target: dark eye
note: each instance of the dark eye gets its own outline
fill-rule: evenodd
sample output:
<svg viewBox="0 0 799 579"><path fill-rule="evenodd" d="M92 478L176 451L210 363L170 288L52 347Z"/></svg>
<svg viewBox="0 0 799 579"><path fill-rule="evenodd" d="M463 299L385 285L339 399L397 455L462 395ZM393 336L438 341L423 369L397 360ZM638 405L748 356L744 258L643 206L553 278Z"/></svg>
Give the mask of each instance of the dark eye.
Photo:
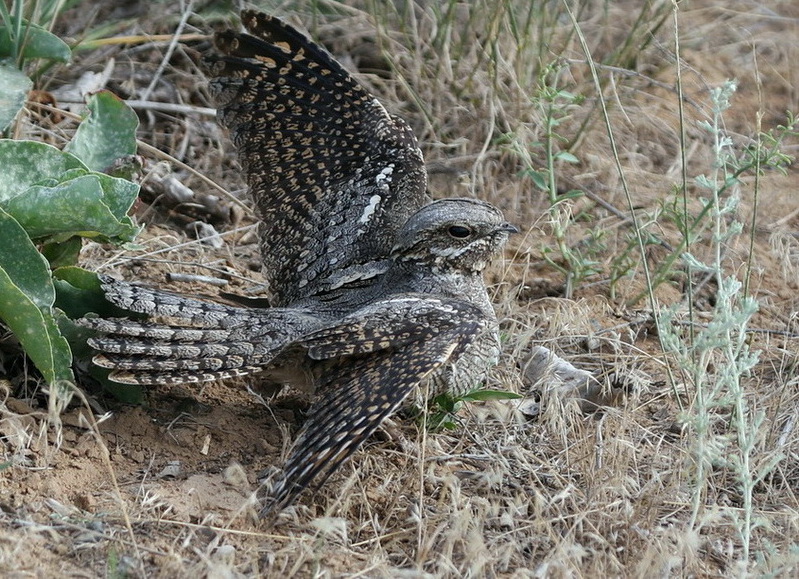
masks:
<svg viewBox="0 0 799 579"><path fill-rule="evenodd" d="M472 235L472 230L467 227L458 225L454 225L449 227L448 232L452 237L460 239L464 239Z"/></svg>

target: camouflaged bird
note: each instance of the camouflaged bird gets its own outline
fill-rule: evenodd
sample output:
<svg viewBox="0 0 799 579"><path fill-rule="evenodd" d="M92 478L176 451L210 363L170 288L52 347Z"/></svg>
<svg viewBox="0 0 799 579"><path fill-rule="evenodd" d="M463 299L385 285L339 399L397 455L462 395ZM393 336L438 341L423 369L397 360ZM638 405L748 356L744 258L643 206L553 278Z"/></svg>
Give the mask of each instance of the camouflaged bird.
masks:
<svg viewBox="0 0 799 579"><path fill-rule="evenodd" d="M271 381L311 391L316 396L284 468L267 489L262 515L272 515L292 502L314 479L320 485L418 386L429 383L431 394L446 390L461 393L477 388L499 353L496 318L481 273L516 229L490 204L470 199L428 200L422 155L407 124L392 116L322 49L279 19L246 10L241 19L250 34L227 31L216 35L217 54L207 57L210 81L219 99L219 118L231 130L261 220L261 245L273 308L237 307L188 298L100 276L107 300L129 311L157 316L165 320L86 319L82 323L101 332L89 342L96 349L95 364L112 369L111 380L133 384L189 383L259 373Z"/></svg>

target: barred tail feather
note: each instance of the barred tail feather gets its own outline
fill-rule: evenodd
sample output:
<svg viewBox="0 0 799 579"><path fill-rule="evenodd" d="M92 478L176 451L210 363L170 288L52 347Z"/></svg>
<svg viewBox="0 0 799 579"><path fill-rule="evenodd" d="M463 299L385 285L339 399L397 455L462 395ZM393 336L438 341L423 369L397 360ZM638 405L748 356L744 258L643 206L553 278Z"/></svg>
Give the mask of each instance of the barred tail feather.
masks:
<svg viewBox="0 0 799 579"><path fill-rule="evenodd" d="M107 368L121 370L135 370L167 372L188 371L201 371L208 370L212 371L236 369L249 365L252 361L247 358L240 356L208 357L171 359L140 357L104 353L96 355L93 360L96 365Z"/></svg>
<svg viewBox="0 0 799 579"><path fill-rule="evenodd" d="M188 373L172 373L155 370L147 371L140 371L116 370L110 373L109 379L117 383L133 385L164 385L195 384L254 374L263 371L263 368L256 366L246 366L239 368L233 368L214 371L208 371ZM98 359L104 356L95 356L95 364Z"/></svg>
<svg viewBox="0 0 799 579"><path fill-rule="evenodd" d="M175 326L145 321L135 321L124 318L82 318L75 321L81 326L94 330L103 334L169 342L216 342L229 339L231 332L225 329L210 329Z"/></svg>
<svg viewBox="0 0 799 579"><path fill-rule="evenodd" d="M132 312L153 315L184 319L203 324L207 327L221 327L219 322L227 320L240 314L243 309L216 303L203 301L128 283L106 275L99 275L101 286L107 300L119 307Z"/></svg>

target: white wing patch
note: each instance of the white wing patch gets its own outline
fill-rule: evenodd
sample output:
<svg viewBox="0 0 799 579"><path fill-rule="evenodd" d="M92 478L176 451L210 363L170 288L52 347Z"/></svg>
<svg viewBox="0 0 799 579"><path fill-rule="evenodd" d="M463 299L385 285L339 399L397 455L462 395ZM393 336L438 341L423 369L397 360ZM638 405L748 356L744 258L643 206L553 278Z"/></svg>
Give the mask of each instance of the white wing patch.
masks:
<svg viewBox="0 0 799 579"><path fill-rule="evenodd" d="M390 184L393 179L394 163L390 163L379 172L375 177L375 182L379 190L388 193ZM362 214L358 220L358 224L363 225L367 224L375 213L379 204L383 199L380 194L375 194L370 197L369 201ZM361 226L355 234L360 236L365 230Z"/></svg>
<svg viewBox="0 0 799 579"><path fill-rule="evenodd" d="M391 163L384 168L377 174L375 178L376 184L381 190L388 190L389 185L392 181L392 177L395 164Z"/></svg>
<svg viewBox="0 0 799 579"><path fill-rule="evenodd" d="M369 221L371 217L375 212L379 203L382 201L382 196L375 194L369 200L369 202L358 221L361 224L365 224Z"/></svg>

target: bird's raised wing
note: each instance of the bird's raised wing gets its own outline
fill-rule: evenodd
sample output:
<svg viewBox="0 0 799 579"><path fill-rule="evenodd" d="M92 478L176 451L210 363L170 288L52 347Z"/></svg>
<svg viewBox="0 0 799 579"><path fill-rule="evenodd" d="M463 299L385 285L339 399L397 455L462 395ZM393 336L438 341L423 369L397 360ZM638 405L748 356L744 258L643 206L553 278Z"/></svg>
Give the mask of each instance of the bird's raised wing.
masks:
<svg viewBox="0 0 799 579"><path fill-rule="evenodd" d="M261 243L266 275L275 305L282 306L310 296L323 295L338 288L364 285L385 270L396 232L412 213L429 201L426 192L426 175L422 155L407 123L391 115L323 49L280 19L245 9L241 20L249 35L228 30L215 35L216 53L205 57L211 87L218 102L218 117L231 131L261 222Z"/></svg>
<svg viewBox="0 0 799 579"><path fill-rule="evenodd" d="M354 452L424 379L444 366L455 362L486 326L487 320L479 309L465 302L417 296L401 297L369 305L369 316L362 310L347 317L341 323L309 334L301 342L311 357L320 361L318 384L319 398L314 402L281 475L273 484L264 504L262 516L269 517L288 505L316 478L318 486Z"/></svg>

